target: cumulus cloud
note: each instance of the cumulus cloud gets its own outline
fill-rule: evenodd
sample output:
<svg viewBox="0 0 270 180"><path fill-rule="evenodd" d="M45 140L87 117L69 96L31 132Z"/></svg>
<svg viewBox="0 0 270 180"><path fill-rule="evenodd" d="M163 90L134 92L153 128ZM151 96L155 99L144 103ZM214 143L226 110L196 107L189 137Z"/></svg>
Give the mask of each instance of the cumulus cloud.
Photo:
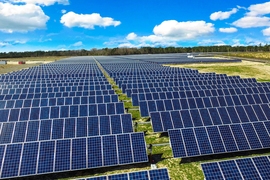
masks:
<svg viewBox="0 0 270 180"><path fill-rule="evenodd" d="M175 38L180 40L181 39L191 39L214 32L215 30L214 25L211 23L207 23L204 21L192 21L182 22L178 22L175 20L169 20L167 21L163 21L160 25L156 25L153 30L153 31L156 36L167 37Z"/></svg>
<svg viewBox="0 0 270 180"><path fill-rule="evenodd" d="M77 14L73 12L68 12L61 17L61 21L60 22L64 25L70 28L75 27L81 27L87 29L94 29L94 26L106 27L109 26L114 26L114 27L119 25L122 23L119 21L115 21L113 18L109 17L101 17L100 14L96 13L90 14Z"/></svg>
<svg viewBox="0 0 270 180"><path fill-rule="evenodd" d="M79 47L83 45L82 41L79 41L75 43L71 46L78 47Z"/></svg>
<svg viewBox="0 0 270 180"><path fill-rule="evenodd" d="M261 27L270 26L270 18L266 17L256 17L250 16L247 16L243 17L236 21L232 23L234 26L244 28Z"/></svg>
<svg viewBox="0 0 270 180"><path fill-rule="evenodd" d="M46 27L46 23L49 19L49 17L45 15L43 11L40 7L33 4L18 5L14 5L9 3L1 3L0 1L0 31L5 32L11 33L14 32L26 32L38 29L43 29Z"/></svg>
<svg viewBox="0 0 270 180"><path fill-rule="evenodd" d="M251 5L247 8L248 12L245 15L245 16L232 23L234 26L244 28L264 27L270 26L270 18L264 15L270 14L270 2L266 2L264 3Z"/></svg>
<svg viewBox="0 0 270 180"><path fill-rule="evenodd" d="M9 2L14 3L20 3L33 4L45 6L48 6L52 5L56 3L60 4L67 5L69 4L69 0L9 0Z"/></svg>
<svg viewBox="0 0 270 180"><path fill-rule="evenodd" d="M204 40L202 40L199 42L198 43L199 46L222 46L227 44L223 41L221 40L206 39Z"/></svg>
<svg viewBox="0 0 270 180"><path fill-rule="evenodd" d="M248 9L250 11L247 14L247 16L259 16L263 15L270 14L270 2L266 2L264 3L251 5Z"/></svg>
<svg viewBox="0 0 270 180"><path fill-rule="evenodd" d="M262 31L263 35L266 36L270 36L270 27L268 28L267 28L263 30Z"/></svg>
<svg viewBox="0 0 270 180"><path fill-rule="evenodd" d="M13 46L21 44L25 44L27 42L24 40L17 40L13 41L3 41L1 42L0 40L0 46L1 48L9 46Z"/></svg>
<svg viewBox="0 0 270 180"><path fill-rule="evenodd" d="M147 36L140 36L134 33L135 32L130 33L126 36L124 40L117 40L119 41L113 40L104 44L109 45L118 45L118 47L138 47L149 46L153 47L162 46L177 46L179 41L184 41L192 39L195 39L199 37L206 36L209 34L213 33L215 30L214 25L211 23L207 23L204 21L193 21L179 22L175 20L167 20L169 21L164 21L160 24L155 26L153 29L153 34L151 34Z"/></svg>
<svg viewBox="0 0 270 180"><path fill-rule="evenodd" d="M61 9L61 13L64 14L67 12L64 8L62 11Z"/></svg>
<svg viewBox="0 0 270 180"><path fill-rule="evenodd" d="M238 9L236 8L234 8L230 11L223 12L221 11L215 12L210 15L210 19L214 21L218 20L222 20L227 19L233 14L237 13L238 11Z"/></svg>
<svg viewBox="0 0 270 180"><path fill-rule="evenodd" d="M137 36L134 32L131 33L126 36L127 41L128 40L134 40L138 37Z"/></svg>
<svg viewBox="0 0 270 180"><path fill-rule="evenodd" d="M228 28L219 28L219 31L225 33L233 33L238 31L236 28L232 27Z"/></svg>

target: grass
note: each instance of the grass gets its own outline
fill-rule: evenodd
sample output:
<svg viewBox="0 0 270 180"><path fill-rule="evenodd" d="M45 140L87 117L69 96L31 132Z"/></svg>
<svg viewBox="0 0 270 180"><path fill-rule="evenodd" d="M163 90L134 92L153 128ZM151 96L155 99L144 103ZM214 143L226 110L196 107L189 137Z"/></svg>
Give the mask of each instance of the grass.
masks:
<svg viewBox="0 0 270 180"><path fill-rule="evenodd" d="M14 61L54 61L66 58L68 58L68 56L48 56L43 57L30 57L14 58L1 58L1 60Z"/></svg>
<svg viewBox="0 0 270 180"><path fill-rule="evenodd" d="M50 57L34 57L16 58L1 58L1 60L7 60L9 64L9 62L13 62L12 64L0 65L0 74L3 74L8 73L13 71L17 71L23 69L32 67L36 66L41 65L41 63L29 64L28 65L27 61L40 61L38 62L44 61L48 61L46 62L59 60L68 57L64 56L52 56ZM20 64L20 65L16 63L15 65L14 63L19 61L26 61L26 64Z"/></svg>
<svg viewBox="0 0 270 180"><path fill-rule="evenodd" d="M202 63L196 64L189 64L177 65L175 66L186 68L198 69L200 73L214 72L220 74L226 74L230 76L234 76L239 75L243 78L255 78L260 82L266 82L270 81L270 64L266 63L262 63L252 62L243 61L242 63L218 63L200 64Z"/></svg>
<svg viewBox="0 0 270 180"><path fill-rule="evenodd" d="M241 57L246 58L261 59L266 60L270 60L270 52L233 52L229 53L225 53L222 55L226 56Z"/></svg>
<svg viewBox="0 0 270 180"><path fill-rule="evenodd" d="M33 67L41 64L25 64L17 65L7 64L5 65L0 65L0 74L3 74L8 73L13 71L17 71L23 69Z"/></svg>

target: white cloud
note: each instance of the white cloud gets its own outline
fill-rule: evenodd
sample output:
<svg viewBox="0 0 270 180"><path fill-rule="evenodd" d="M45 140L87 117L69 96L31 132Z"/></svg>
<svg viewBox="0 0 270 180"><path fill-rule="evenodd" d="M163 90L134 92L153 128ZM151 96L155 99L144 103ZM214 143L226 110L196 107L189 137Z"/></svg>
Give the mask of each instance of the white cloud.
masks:
<svg viewBox="0 0 270 180"><path fill-rule="evenodd" d="M248 12L245 15L245 16L232 23L234 26L244 28L264 27L269 27L270 25L270 18L264 15L270 14L270 2L264 2L266 3L256 4L251 5L247 8Z"/></svg>
<svg viewBox="0 0 270 180"><path fill-rule="evenodd" d="M0 1L0 31L5 32L11 33L14 32L24 32L31 31L37 29L42 29L46 28L46 23L49 19L49 17L45 15L42 9L38 6L32 4L20 5L15 5L8 3L1 3Z"/></svg>
<svg viewBox="0 0 270 180"><path fill-rule="evenodd" d="M245 44L248 45L252 46L262 44L260 45L264 45L267 44L263 41L257 38L247 37L245 39Z"/></svg>
<svg viewBox="0 0 270 180"><path fill-rule="evenodd" d="M117 46L120 48L134 48L137 46L129 42L126 43L122 43Z"/></svg>
<svg viewBox="0 0 270 180"><path fill-rule="evenodd" d="M199 46L219 46L226 45L226 43L224 41L220 40L205 39L203 40L202 40L199 42L198 43Z"/></svg>
<svg viewBox="0 0 270 180"><path fill-rule="evenodd" d="M45 6L48 6L52 5L56 3L60 4L67 5L69 4L69 0L9 0L9 2L14 3L20 3L33 4Z"/></svg>
<svg viewBox="0 0 270 180"><path fill-rule="evenodd" d="M246 28L259 27L263 27L270 26L270 18L266 17L259 17L245 16L234 22L232 24L237 27Z"/></svg>
<svg viewBox="0 0 270 180"><path fill-rule="evenodd" d="M175 20L170 20L166 21L163 21L160 25L156 25L153 30L153 31L156 36L173 38L181 40L186 39L192 39L197 37L200 36L209 34L215 31L214 25L211 23L207 23L204 21L194 21L178 22Z"/></svg>
<svg viewBox="0 0 270 180"><path fill-rule="evenodd" d="M248 8L241 6L237 5L238 10L239 9L243 9L246 10Z"/></svg>
<svg viewBox="0 0 270 180"><path fill-rule="evenodd" d="M232 41L232 45L233 47L238 46L247 46L244 44L242 44L240 39L233 39Z"/></svg>
<svg viewBox="0 0 270 180"><path fill-rule="evenodd" d="M155 26L153 29L153 34L146 36L139 36L133 32L127 35L124 40L116 40L114 39L109 42L106 42L103 44L113 46L117 45L119 47L138 47L149 46L153 47L162 46L178 46L178 42L182 41L186 41L191 39L195 39L199 37L206 36L214 32L215 30L213 23L207 23L204 21L195 21L179 22L175 20L167 20L169 21L164 21L160 24Z"/></svg>
<svg viewBox="0 0 270 180"><path fill-rule="evenodd" d="M262 31L263 35L266 36L270 36L270 27L268 28L267 28L263 30Z"/></svg>
<svg viewBox="0 0 270 180"><path fill-rule="evenodd" d="M13 46L21 44L25 44L27 42L24 40L17 40L13 41L3 41L1 42L0 40L0 47L2 48L8 46Z"/></svg>
<svg viewBox="0 0 270 180"><path fill-rule="evenodd" d="M210 15L210 19L214 21L218 20L222 20L227 19L233 14L237 13L238 11L238 9L236 8L234 8L230 11L223 12L221 11L215 12Z"/></svg>
<svg viewBox="0 0 270 180"><path fill-rule="evenodd" d="M232 27L228 28L219 28L219 31L225 33L233 33L238 31L236 28Z"/></svg>
<svg viewBox="0 0 270 180"><path fill-rule="evenodd" d="M250 12L247 13L247 16L259 16L263 15L270 14L270 2L266 2L264 3L251 5L248 9Z"/></svg>
<svg viewBox="0 0 270 180"><path fill-rule="evenodd" d="M75 43L71 46L78 47L83 46L83 45L82 41L79 41Z"/></svg>
<svg viewBox="0 0 270 180"><path fill-rule="evenodd" d="M61 13L64 14L67 12L64 8L62 11L61 9Z"/></svg>
<svg viewBox="0 0 270 180"><path fill-rule="evenodd" d="M126 36L127 41L128 40L134 40L138 37L137 36L134 32L130 33Z"/></svg>
<svg viewBox="0 0 270 180"><path fill-rule="evenodd" d="M109 17L101 17L100 14L96 13L90 14L77 14L73 12L68 12L68 13L63 15L60 22L66 26L70 28L75 27L80 27L88 29L94 29L94 26L106 27L109 26L117 26L121 24L121 22L119 21L114 21L114 19Z"/></svg>
<svg viewBox="0 0 270 180"><path fill-rule="evenodd" d="M0 47L5 47L11 45L7 42L0 42Z"/></svg>

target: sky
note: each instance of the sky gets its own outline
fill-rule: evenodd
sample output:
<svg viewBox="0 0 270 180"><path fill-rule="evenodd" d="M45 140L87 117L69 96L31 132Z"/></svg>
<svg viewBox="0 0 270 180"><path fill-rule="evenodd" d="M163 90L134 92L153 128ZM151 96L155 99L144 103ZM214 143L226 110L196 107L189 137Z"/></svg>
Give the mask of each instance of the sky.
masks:
<svg viewBox="0 0 270 180"><path fill-rule="evenodd" d="M84 49L89 50L94 48L139 47L151 46L152 47L166 47L170 46L183 47L220 45L242 46L264 44L270 44L270 1L256 0L223 0L219 1L211 0L196 0L190 1L168 0L0 0L0 52L23 51L33 51L40 50L44 51L57 50L77 50Z"/></svg>

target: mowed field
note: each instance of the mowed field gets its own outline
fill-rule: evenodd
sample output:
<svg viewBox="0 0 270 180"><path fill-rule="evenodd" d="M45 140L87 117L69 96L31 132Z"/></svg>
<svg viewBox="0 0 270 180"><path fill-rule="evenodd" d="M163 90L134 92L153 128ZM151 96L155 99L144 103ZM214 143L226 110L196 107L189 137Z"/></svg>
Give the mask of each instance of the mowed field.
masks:
<svg viewBox="0 0 270 180"><path fill-rule="evenodd" d="M7 64L5 65L0 65L0 74L4 74L9 72L16 71L27 68L40 65L46 63L48 63L56 61L61 59L68 58L64 56L53 56L51 57L36 57L18 58L1 58L0 60L6 60L7 62ZM19 61L23 61L27 63L25 64L18 64Z"/></svg>
<svg viewBox="0 0 270 180"><path fill-rule="evenodd" d="M202 73L211 72L215 72L219 74L226 74L231 76L240 75L242 79L243 78L255 78L260 82L265 82L269 81L270 83L270 60L269 63L265 63L246 61L241 61L243 62L235 63L204 63L192 64L172 65L168 65L166 66L177 67L188 68L197 69Z"/></svg>

